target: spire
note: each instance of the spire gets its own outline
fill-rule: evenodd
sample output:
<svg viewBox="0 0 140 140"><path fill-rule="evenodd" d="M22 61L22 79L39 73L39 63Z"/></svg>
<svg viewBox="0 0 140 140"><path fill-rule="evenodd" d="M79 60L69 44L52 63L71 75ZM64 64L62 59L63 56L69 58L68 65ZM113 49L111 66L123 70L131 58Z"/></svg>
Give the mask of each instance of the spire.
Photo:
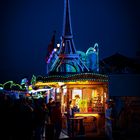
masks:
<svg viewBox="0 0 140 140"><path fill-rule="evenodd" d="M64 10L63 25L62 39L62 43L61 41L63 48L61 51L61 53L67 54L71 53L69 54L74 54L76 53L76 49L74 44L72 30L71 22L70 9L70 4L69 0L64 0Z"/></svg>
<svg viewBox="0 0 140 140"><path fill-rule="evenodd" d="M69 0L65 0L64 3L64 17L63 21L64 19L63 24L63 37L72 36L72 32L71 23L70 11L70 7Z"/></svg>

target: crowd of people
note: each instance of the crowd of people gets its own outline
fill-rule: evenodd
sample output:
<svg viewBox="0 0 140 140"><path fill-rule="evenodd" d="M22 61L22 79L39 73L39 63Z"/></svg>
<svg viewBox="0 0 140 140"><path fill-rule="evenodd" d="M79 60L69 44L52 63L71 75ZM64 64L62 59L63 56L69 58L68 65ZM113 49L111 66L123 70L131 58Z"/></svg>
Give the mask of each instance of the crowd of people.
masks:
<svg viewBox="0 0 140 140"><path fill-rule="evenodd" d="M60 102L56 102L52 100L52 98L49 99L49 103L46 103L44 99L43 98L37 99L22 98L18 99L13 99L12 97L5 94L0 94L0 139L9 140L41 140L45 129L44 129L47 125L51 124L52 128L52 134L49 139L58 139L61 131L62 125L62 117L61 113ZM46 130L46 134L49 135L49 133L47 133L47 128Z"/></svg>
<svg viewBox="0 0 140 140"><path fill-rule="evenodd" d="M43 135L48 140L58 140L62 129L62 119L61 106L60 102L57 102L50 98L48 103L47 104L45 98L41 98L37 99L25 97L24 96L17 99L11 96L4 93L0 93L0 139L9 140L42 140ZM106 135L109 140L113 140L112 133L112 123L114 120L114 115L112 114L113 108L113 103L110 99L106 101L107 109L106 107L105 118L105 129ZM70 117L74 117L74 112L79 112L78 108L74 107L72 107L70 113Z"/></svg>

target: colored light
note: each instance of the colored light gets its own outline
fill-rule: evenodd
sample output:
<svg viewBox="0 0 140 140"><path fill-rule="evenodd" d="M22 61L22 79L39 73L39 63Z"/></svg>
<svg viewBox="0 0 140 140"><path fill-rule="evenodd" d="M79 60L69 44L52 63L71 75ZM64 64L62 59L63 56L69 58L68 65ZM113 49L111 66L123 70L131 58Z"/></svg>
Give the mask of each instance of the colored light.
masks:
<svg viewBox="0 0 140 140"><path fill-rule="evenodd" d="M54 88L50 88L48 89L44 89L32 90L28 92L30 93L35 93L43 91L47 91L52 89Z"/></svg>
<svg viewBox="0 0 140 140"><path fill-rule="evenodd" d="M58 49L60 46L59 42L57 45Z"/></svg>
<svg viewBox="0 0 140 140"><path fill-rule="evenodd" d="M58 94L60 92L60 88L57 88L56 91Z"/></svg>
<svg viewBox="0 0 140 140"><path fill-rule="evenodd" d="M58 51L56 50L58 49L54 48L54 52Z"/></svg>
<svg viewBox="0 0 140 140"><path fill-rule="evenodd" d="M95 117L99 117L99 114L89 113L75 113L74 116L77 117L87 117L91 116Z"/></svg>

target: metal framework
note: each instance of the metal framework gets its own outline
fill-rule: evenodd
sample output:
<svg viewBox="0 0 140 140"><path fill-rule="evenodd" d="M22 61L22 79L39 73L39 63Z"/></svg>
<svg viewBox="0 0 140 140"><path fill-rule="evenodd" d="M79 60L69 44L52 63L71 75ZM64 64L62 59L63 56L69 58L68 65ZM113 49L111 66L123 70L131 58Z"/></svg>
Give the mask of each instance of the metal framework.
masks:
<svg viewBox="0 0 140 140"><path fill-rule="evenodd" d="M72 72L76 73L83 72L88 72L89 70L85 64L82 61L79 56L80 55L76 53L76 49L74 44L73 37L71 22L70 9L70 4L69 0L64 0L64 11L63 26L63 30L61 40L60 49L58 53L58 59L56 59L52 66L50 70L52 72L62 72L67 73Z"/></svg>

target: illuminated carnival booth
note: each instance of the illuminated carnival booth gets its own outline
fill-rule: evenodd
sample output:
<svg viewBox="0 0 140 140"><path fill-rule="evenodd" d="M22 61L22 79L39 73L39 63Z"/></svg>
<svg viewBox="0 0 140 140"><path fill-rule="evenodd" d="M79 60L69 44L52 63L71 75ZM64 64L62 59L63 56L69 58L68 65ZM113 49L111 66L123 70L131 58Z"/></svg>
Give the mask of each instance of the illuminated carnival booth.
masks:
<svg viewBox="0 0 140 140"><path fill-rule="evenodd" d="M79 118L83 119L83 123L85 131L86 134L90 133L101 134L104 128L104 123L105 103L106 99L108 95L108 80L107 76L99 74L87 73L82 73L80 74L72 74L68 76L60 75L53 75L45 77L39 77L37 81L36 85L38 88L42 88L45 86L49 86L53 87L54 92L50 93L49 97L53 97L57 101L61 101L61 107L62 113L64 117L63 124L64 129L67 128L66 123L67 123L67 119L81 117ZM71 112L76 106L78 110L79 111L73 111L73 117L71 113Z"/></svg>

